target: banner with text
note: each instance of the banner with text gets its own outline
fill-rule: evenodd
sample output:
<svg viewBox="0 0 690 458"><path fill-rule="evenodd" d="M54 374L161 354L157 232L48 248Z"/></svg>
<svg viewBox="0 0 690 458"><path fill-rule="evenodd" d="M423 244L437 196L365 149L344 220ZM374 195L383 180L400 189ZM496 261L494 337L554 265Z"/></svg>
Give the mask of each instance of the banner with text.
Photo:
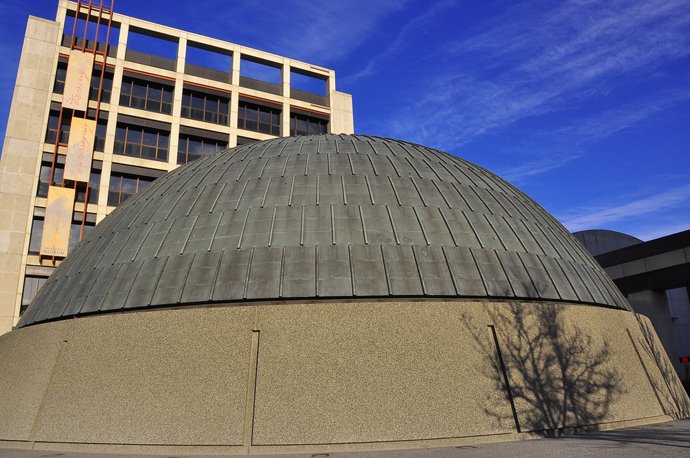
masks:
<svg viewBox="0 0 690 458"><path fill-rule="evenodd" d="M64 170L64 178L71 180L83 182L89 182L91 163L94 147L94 142L96 126L96 121L80 118L72 118L68 143L66 160Z"/></svg>
<svg viewBox="0 0 690 458"><path fill-rule="evenodd" d="M72 216L75 194L75 190L70 188L63 188L50 185L48 193L40 250L40 254L46 256L58 256L63 257L67 255L69 243Z"/></svg>
<svg viewBox="0 0 690 458"><path fill-rule="evenodd" d="M82 52L78 50L74 50L70 52L63 95L63 107L84 111L88 108L88 98L94 60L94 54Z"/></svg>

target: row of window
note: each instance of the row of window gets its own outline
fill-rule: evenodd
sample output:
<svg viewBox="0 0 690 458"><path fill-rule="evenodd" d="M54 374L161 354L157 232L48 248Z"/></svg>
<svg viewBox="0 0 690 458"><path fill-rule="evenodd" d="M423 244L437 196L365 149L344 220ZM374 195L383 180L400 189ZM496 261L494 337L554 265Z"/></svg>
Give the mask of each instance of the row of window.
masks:
<svg viewBox="0 0 690 458"><path fill-rule="evenodd" d="M154 178L121 173L112 173L110 179L108 197L108 205L114 206L118 206L130 197L149 186L154 179Z"/></svg>
<svg viewBox="0 0 690 458"><path fill-rule="evenodd" d="M59 117L59 111L51 110L49 114L48 123L45 139L46 143L54 144L58 134L58 123L60 123L60 134L59 143L63 145L67 145L69 137L72 113L66 109L63 113L61 123ZM107 118L100 118L97 123L95 135L94 150L99 151L104 151L107 126Z"/></svg>
<svg viewBox="0 0 690 458"><path fill-rule="evenodd" d="M258 105L246 102L240 101L238 111L238 128L277 136L280 136L280 118L281 110L277 108Z"/></svg>
<svg viewBox="0 0 690 458"><path fill-rule="evenodd" d="M34 216L31 231L28 250L29 254L39 254L40 252L41 240L43 231L44 221L43 217ZM75 213L75 216L71 224L68 249L70 250L81 240L81 227L82 229L81 213ZM84 224L84 232L83 236L86 237L87 233L95 226L95 222L87 221Z"/></svg>
<svg viewBox="0 0 690 458"><path fill-rule="evenodd" d="M230 101L228 97L220 96L184 89L183 94L181 112L181 117L191 119L223 125L229 125L229 107Z"/></svg>
<svg viewBox="0 0 690 458"><path fill-rule="evenodd" d="M125 173L111 172L108 194L108 205L114 206L118 206L130 197L149 186L155 178L140 176ZM39 254L40 248L44 218L36 215L33 220L30 237L28 252L30 254ZM76 212L71 226L69 244L70 249L78 243L80 239L83 213ZM100 181L100 172L96 170L96 173L92 173L91 180L89 184L90 190L89 203L93 203L97 202L98 192L98 188ZM95 222L89 221L84 222L84 236L95 226ZM44 188L44 184L40 182L37 194L41 197L47 197L47 188ZM83 202L84 196L83 191L81 194L81 201L79 191L77 193L77 200ZM42 163L42 175L44 168L46 163ZM91 196L95 196L95 200L92 200ZM50 168L49 163L47 168Z"/></svg>
<svg viewBox="0 0 690 458"><path fill-rule="evenodd" d="M113 153L121 155L159 161L167 161L168 157L168 149L169 133L161 130L139 126L133 126L122 124L117 124Z"/></svg>
<svg viewBox="0 0 690 458"><path fill-rule="evenodd" d="M115 172L111 172L108 197L108 205L115 206L119 205L132 195L148 186L155 179L153 178ZM51 182L50 178L51 168L51 162L43 161L41 167L36 195L43 198L47 197L49 186L62 186L62 182L64 170L64 165L59 163L55 165L53 172L53 178ZM101 178L100 170L92 168L88 185L88 204L98 204L99 190ZM78 183L75 198L77 202L81 203L85 202L87 185L86 183Z"/></svg>
<svg viewBox="0 0 690 458"><path fill-rule="evenodd" d="M123 77L120 99L120 105L128 107L136 108L148 111L168 114L172 114L173 91L172 87L156 82L143 81L127 77Z"/></svg>
<svg viewBox="0 0 690 458"><path fill-rule="evenodd" d="M96 67L93 70L90 82L89 97L90 100L97 100L99 84L102 88L101 97L101 102L108 103L110 102L113 80L113 72L107 69L106 70L101 84L101 69ZM64 94L64 89L67 71L67 63L63 61L59 61L57 69L53 88L53 92L60 94Z"/></svg>
<svg viewBox="0 0 690 458"><path fill-rule="evenodd" d="M199 137L181 135L178 146L178 154L177 161L178 165L182 165L208 155L223 150L227 148L227 141L222 141L210 139L206 139Z"/></svg>
<svg viewBox="0 0 690 458"><path fill-rule="evenodd" d="M174 89L172 85L139 79L129 76L123 76L119 105L171 115ZM191 90L186 88L183 91L181 117L222 125L229 125L230 97ZM240 100L238 110L238 128L278 136L280 135L280 108L260 105ZM327 133L328 120L291 113L291 135ZM54 88L54 92L63 94L67 63L59 62ZM103 89L102 102L109 102L112 89L112 72L107 70L102 83ZM100 70L95 69L91 81L90 99L95 99L100 82Z"/></svg>
<svg viewBox="0 0 690 458"><path fill-rule="evenodd" d="M113 154L167 162L168 158L169 142L169 132L165 130L117 123ZM277 136L280 130L280 110L251 104L240 106L239 128L256 131ZM178 164L184 164L216 151L227 148L227 142L180 134L178 149ZM291 112L291 135L314 134L327 133L327 121ZM46 143L55 143L58 132L59 113L51 110L45 139ZM101 119L97 124L94 146L95 151L104 152L107 120ZM71 120L69 112L64 112L60 128L60 144L67 145ZM62 181L61 175L58 181ZM50 181L46 177L45 182Z"/></svg>
<svg viewBox="0 0 690 458"><path fill-rule="evenodd" d="M50 179L51 171L51 163L44 160L41 164L37 194L38 197L47 197L49 186L61 186L63 182L64 164L56 163L53 169L53 176L52 180ZM100 170L92 168L88 185L88 203L95 205L98 201L100 177ZM79 182L77 186L75 198L77 202L83 203L86 198L86 194L87 184Z"/></svg>

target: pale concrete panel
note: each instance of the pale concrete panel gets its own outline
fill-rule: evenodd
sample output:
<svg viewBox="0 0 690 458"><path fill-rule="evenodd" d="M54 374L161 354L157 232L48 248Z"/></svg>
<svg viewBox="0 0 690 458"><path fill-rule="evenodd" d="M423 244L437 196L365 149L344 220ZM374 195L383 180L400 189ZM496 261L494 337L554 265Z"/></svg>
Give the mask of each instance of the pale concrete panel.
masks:
<svg viewBox="0 0 690 458"><path fill-rule="evenodd" d="M48 102L49 90L52 85L54 62L57 58L57 48L58 24L51 21L30 17L28 21L7 126L0 166L0 200L3 204L0 214L0 257L25 254L26 229L30 211L30 198L35 192L35 180L34 172L40 159L40 146L45 131L43 115ZM15 300L0 302L0 316L5 318L0 321L0 334L11 331L11 323L8 327L8 317L12 317L11 322L15 322ZM0 289L0 296L5 297L10 293L17 295L21 294L22 283L20 279L12 284L6 280ZM21 258L15 258L11 270L15 272L21 272ZM5 213L5 209L11 209L11 216Z"/></svg>
<svg viewBox="0 0 690 458"><path fill-rule="evenodd" d="M650 417L667 413L663 411L628 334L629 325L635 322L635 314L626 311L601 309L594 307L547 303L504 303L490 306L489 313L496 330L522 432L576 426L592 425ZM656 384L664 380L658 372L652 379ZM630 329L636 337L641 337L635 329Z"/></svg>
<svg viewBox="0 0 690 458"><path fill-rule="evenodd" d="M200 308L192 310L168 310L151 313L117 314L74 320L72 336L66 344L61 364L54 375L37 428L36 441L137 444L171 444L242 445L253 313L250 308Z"/></svg>
<svg viewBox="0 0 690 458"><path fill-rule="evenodd" d="M515 432L508 401L492 384L493 354L467 349L489 347L491 343L483 303L405 302L372 303L286 305L259 309L260 338L253 439L252 445L290 444L349 443L444 438ZM496 409L498 416L486 415L488 403Z"/></svg>
<svg viewBox="0 0 690 458"><path fill-rule="evenodd" d="M354 134L353 106L352 95L336 91L330 92L331 114L331 125L330 127L331 133L338 134Z"/></svg>
<svg viewBox="0 0 690 458"><path fill-rule="evenodd" d="M10 315L0 315L0 334L10 332L15 323L14 314ZM0 294L0 299L9 303L13 302L15 299L15 295Z"/></svg>
<svg viewBox="0 0 690 458"><path fill-rule="evenodd" d="M645 258L644 259L645 264L648 271L661 269L685 263L686 261L683 248L672 251L663 253Z"/></svg>
<svg viewBox="0 0 690 458"><path fill-rule="evenodd" d="M50 377L69 326L67 322L30 327L22 329L0 336L0 413L0 440L10 440L27 441L31 439L31 432L44 395L48 387Z"/></svg>

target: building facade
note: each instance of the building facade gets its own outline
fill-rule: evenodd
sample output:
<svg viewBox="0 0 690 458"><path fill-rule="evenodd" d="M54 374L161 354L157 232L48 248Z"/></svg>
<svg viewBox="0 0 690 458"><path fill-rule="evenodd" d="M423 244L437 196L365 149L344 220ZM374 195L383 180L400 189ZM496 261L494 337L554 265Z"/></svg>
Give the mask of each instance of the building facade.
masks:
<svg viewBox="0 0 690 458"><path fill-rule="evenodd" d="M608 230L596 229L577 232L573 234L605 269L616 285L626 297L634 311L645 315L650 319L670 359L673 363L682 381L690 388L690 368L687 363L690 352L690 229L645 242L630 235Z"/></svg>
<svg viewBox="0 0 690 458"><path fill-rule="evenodd" d="M0 163L0 334L10 331L47 278L73 246L118 205L167 171L224 148L282 136L331 133L353 133L352 96L335 90L335 71L216 39L117 14L100 2L60 0L55 21L29 17Z"/></svg>

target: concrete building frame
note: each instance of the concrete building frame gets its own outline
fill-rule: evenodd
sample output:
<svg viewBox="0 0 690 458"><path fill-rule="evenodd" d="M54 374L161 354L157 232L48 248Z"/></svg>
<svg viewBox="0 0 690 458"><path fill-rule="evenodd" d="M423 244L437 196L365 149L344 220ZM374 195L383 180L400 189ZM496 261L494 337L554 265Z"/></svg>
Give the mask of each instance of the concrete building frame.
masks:
<svg viewBox="0 0 690 458"><path fill-rule="evenodd" d="M354 133L351 95L337 91L334 70L280 56L221 40L122 15L108 9L95 7L96 2L59 0L55 21L32 17L28 21L0 163L0 334L7 332L16 324L23 308L62 259L40 256L30 251L33 222L44 217L47 199L36 194L41 182L41 165L44 160L54 164L64 163L67 147L60 140L61 130L54 144L45 140L51 125L51 113L61 112L64 97L55 90L56 75L69 57L70 45L81 41L84 49L89 38L86 25L81 38L78 30L72 41L69 22L83 22L87 24L103 21L120 30L111 47L96 35L95 51L103 47L103 54L96 53L94 67L105 66L112 75L112 87L108 103L90 99L87 110L108 113L102 147L94 150L92 171L100 169L97 200L74 203L73 213L83 221L79 239L83 236L83 225L93 226L116 208L108 200L111 178L120 173L146 182L177 167L181 135L205 136L230 147L242 143L273 138L277 135L239 128L238 124L241 105L251 103L280 113L279 134L284 137L291 133L291 117L314 118L327 125L327 133ZM163 161L115 154L118 125L124 123L136 126L168 126L167 158ZM167 84L172 90L172 103L169 114L119 104L127 75L146 81ZM221 94L228 98L228 122L220 124L183 116L183 100L188 89L208 94ZM167 59L128 48L128 40L133 33L164 40L175 45L175 59ZM186 63L189 47L218 53L231 58L231 67L225 72ZM276 84L244 76L242 64L256 63L273 68L280 73L280 82ZM325 86L324 94L316 94L296 88L291 81L291 75L302 75L322 81Z"/></svg>

